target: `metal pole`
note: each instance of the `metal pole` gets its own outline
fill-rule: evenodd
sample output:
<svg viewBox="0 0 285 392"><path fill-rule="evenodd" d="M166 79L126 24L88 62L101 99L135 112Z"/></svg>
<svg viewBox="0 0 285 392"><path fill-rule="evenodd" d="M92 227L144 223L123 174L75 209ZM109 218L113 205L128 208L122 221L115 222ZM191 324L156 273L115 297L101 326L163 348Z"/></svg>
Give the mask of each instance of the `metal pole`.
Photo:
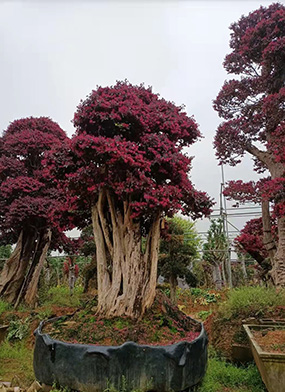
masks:
<svg viewBox="0 0 285 392"><path fill-rule="evenodd" d="M222 181L221 188L221 193L220 197L223 202L224 206L223 221L224 231L226 235L228 246L228 255L227 266L228 284L231 289L232 287L232 279L231 260L231 249L229 237L228 221L227 216L227 210L226 199L223 193L225 181L223 164L221 167Z"/></svg>

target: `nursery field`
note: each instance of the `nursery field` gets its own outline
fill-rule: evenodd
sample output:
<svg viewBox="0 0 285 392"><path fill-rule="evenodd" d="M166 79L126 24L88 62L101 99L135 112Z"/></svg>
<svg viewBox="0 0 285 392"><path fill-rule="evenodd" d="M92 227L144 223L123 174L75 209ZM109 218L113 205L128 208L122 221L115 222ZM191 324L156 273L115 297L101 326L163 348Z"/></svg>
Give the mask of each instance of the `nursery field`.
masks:
<svg viewBox="0 0 285 392"><path fill-rule="evenodd" d="M120 392L178 392L260 392L275 392L284 392L285 376L285 74L285 6L279 2L252 10L253 2L237 1L234 7L199 6L189 1L172 10L172 4L155 4L154 13L139 0L132 12L119 4L118 13L112 1L110 12L93 2L74 7L68 3L66 18L58 11L34 4L28 7L5 4L3 15L7 64L3 94L3 122L0 135L0 392L57 392L68 385L73 391ZM222 86L217 62L222 63L227 76ZM198 161L194 160L192 144L206 142L196 149ZM211 106L222 120L219 124L210 114ZM83 91L85 96L73 110L68 104L77 102ZM66 129L43 113L58 117ZM222 55L225 43L230 37L229 52ZM236 173L227 168L242 165ZM220 92L210 98L210 91ZM227 22L231 31L223 30ZM194 222L202 218L201 227Z"/></svg>

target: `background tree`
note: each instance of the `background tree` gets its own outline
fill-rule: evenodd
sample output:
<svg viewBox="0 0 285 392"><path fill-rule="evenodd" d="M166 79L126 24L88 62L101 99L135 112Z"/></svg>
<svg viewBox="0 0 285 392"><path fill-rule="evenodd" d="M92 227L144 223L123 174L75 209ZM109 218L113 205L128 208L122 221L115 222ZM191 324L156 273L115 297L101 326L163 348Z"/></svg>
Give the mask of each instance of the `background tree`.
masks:
<svg viewBox="0 0 285 392"><path fill-rule="evenodd" d="M0 246L0 273L2 269L6 260L11 256L12 250L12 246L8 244L9 245L4 245Z"/></svg>
<svg viewBox="0 0 285 392"><path fill-rule="evenodd" d="M271 177L263 179L263 188L268 190L261 194L263 214L264 239L267 244L266 233L271 233L270 225L269 200L274 200L274 212L277 217L278 237L277 251L272 250L270 255L272 266L271 275L274 282L277 286L285 286L285 231L284 174L285 170L284 157L285 131L284 127L285 67L285 6L275 3L266 8L262 7L246 16L242 16L238 22L232 24L230 28L232 30L230 45L232 52L225 57L224 66L228 73L236 74L239 78L226 81L213 106L225 120L219 127L215 139L215 145L220 161L234 166L239 163L245 153L249 153L253 158L255 165L255 170L259 172L269 171ZM241 182L239 182L240 192L244 190Z"/></svg>
<svg viewBox="0 0 285 392"><path fill-rule="evenodd" d="M195 190L188 177L192 159L182 153L182 148L195 142L200 136L197 125L193 118L187 116L182 108L166 101L142 86L134 86L126 82L118 82L114 87L98 88L89 95L78 107L74 117L76 133L71 143L71 151L58 151L54 153L54 163L50 168L65 176L71 194L75 196L75 201L78 211L84 211L87 207L91 212L96 248L98 283L98 312L110 317L124 315L139 317L151 306L154 300L157 277L157 266L161 216L172 215L179 210L188 215L197 218L209 213L211 202L205 193ZM146 241L143 253L142 244L143 237Z"/></svg>
<svg viewBox="0 0 285 392"><path fill-rule="evenodd" d="M65 262L63 264L63 272L66 277L67 277L70 293L70 295L73 295L73 293L76 281L78 279L79 273L79 268L78 264L76 264L74 255L71 257L67 257Z"/></svg>
<svg viewBox="0 0 285 392"><path fill-rule="evenodd" d="M53 148L62 146L67 140L65 133L55 122L46 117L34 118L30 117L12 122L4 133L0 140L0 234L2 243L16 243L15 249L3 268L0 278L0 295L10 302L17 303L24 297L27 304L32 305L35 300L40 273L49 247L58 248L64 240L63 230L67 228L64 224L63 212L66 211L66 200L62 192L57 189L52 177L46 178L44 174L44 168L42 162L45 152Z"/></svg>
<svg viewBox="0 0 285 392"><path fill-rule="evenodd" d="M83 270L84 282L84 294L93 289L97 289L97 269L96 250L96 246L94 240L93 228L92 225L87 225L82 231L80 236L81 242L80 251L85 257L89 258L90 262L84 266Z"/></svg>
<svg viewBox="0 0 285 392"><path fill-rule="evenodd" d="M191 269L192 264L199 256L200 239L198 234L195 229L194 223L188 220L178 216L166 220L166 228L162 232L162 238L160 244L160 251L158 268L159 274L163 276L170 284L170 297L172 302L176 304L176 288L178 284L177 278L184 278L187 284L191 286L196 286L197 280Z"/></svg>
<svg viewBox="0 0 285 392"><path fill-rule="evenodd" d="M8 259L11 255L12 251L12 246L9 244L5 245L0 246L0 260L4 260Z"/></svg>
<svg viewBox="0 0 285 392"><path fill-rule="evenodd" d="M226 270L226 263L228 256L228 242L225 233L224 234L223 221L221 220L211 220L211 224L207 234L207 239L203 246L203 258L206 262L210 264L212 268L213 281L217 289L221 289L227 281Z"/></svg>

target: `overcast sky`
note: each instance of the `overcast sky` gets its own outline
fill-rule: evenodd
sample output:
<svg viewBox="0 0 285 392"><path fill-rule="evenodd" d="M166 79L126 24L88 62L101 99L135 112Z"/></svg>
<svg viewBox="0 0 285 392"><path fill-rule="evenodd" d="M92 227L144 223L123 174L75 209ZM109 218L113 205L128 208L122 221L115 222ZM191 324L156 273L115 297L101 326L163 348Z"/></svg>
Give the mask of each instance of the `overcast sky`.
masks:
<svg viewBox="0 0 285 392"><path fill-rule="evenodd" d="M213 1L120 1L0 1L0 131L6 129L9 123L15 119L31 116L50 116L71 136L74 130L71 120L80 99L84 99L97 85L105 86L114 84L118 80L127 79L134 84L143 83L153 86L153 91L179 105L185 104L187 113L194 116L204 137L201 141L189 149L189 153L195 156L191 177L197 188L206 191L218 201L221 178L221 172L216 160L212 144L216 128L220 120L211 105L227 76L222 66L223 59L229 51L230 24L262 5L268 6L271 1ZM255 178L250 160L246 159L243 164L235 168L225 167L226 180L242 178L246 180ZM241 226L240 220L234 224Z"/></svg>

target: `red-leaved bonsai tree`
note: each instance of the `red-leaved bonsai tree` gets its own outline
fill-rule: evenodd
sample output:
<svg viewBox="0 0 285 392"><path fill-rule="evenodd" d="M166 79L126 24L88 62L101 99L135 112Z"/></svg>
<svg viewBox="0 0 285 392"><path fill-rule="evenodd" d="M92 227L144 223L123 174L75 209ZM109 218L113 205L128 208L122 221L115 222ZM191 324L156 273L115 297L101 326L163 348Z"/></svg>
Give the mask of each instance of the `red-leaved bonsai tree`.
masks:
<svg viewBox="0 0 285 392"><path fill-rule="evenodd" d="M226 81L214 103L214 107L225 121L219 126L214 142L219 160L234 166L240 162L245 153L249 153L253 158L255 165L255 170L259 172L269 171L270 177L257 184L250 183L253 189L253 198L256 189L262 203L264 232L264 242L269 244L272 267L271 274L274 284L278 286L285 286L285 189L284 184L285 164L283 147L285 142L285 131L284 127L285 111L284 103L285 93L285 6L275 3L266 8L262 7L246 16L242 16L239 21L231 25L231 38L230 45L232 52L225 57L224 66L228 73L238 75L238 78ZM278 238L277 251L272 246L272 240L267 238L271 234L269 207L269 201L274 202L274 213L277 218ZM248 184L244 184L240 181L236 185L234 193L240 197L244 193L248 195Z"/></svg>
<svg viewBox="0 0 285 392"><path fill-rule="evenodd" d="M35 118L31 117L14 121L7 128L0 139L0 243L16 243L16 247L4 266L0 276L0 296L4 297L8 302L17 303L23 298L28 305L33 305L35 301L40 274L48 249L62 246L65 239L63 232L65 228L63 216L67 210L66 199L62 192L55 186L53 177L46 178L42 162L45 152L56 147L60 148L67 140L66 134L55 122L45 117Z"/></svg>
<svg viewBox="0 0 285 392"><path fill-rule="evenodd" d="M263 235L264 235L262 218L255 218L247 222L244 227L234 241L235 243L235 247L237 252L243 254L247 254L259 264L262 270L262 276L264 280L268 280L268 274L271 267L269 253L264 245ZM274 246L277 239L276 234L276 225L273 220L271 227L271 234L273 241Z"/></svg>
<svg viewBox="0 0 285 392"><path fill-rule="evenodd" d="M164 100L143 85L134 86L126 82L119 82L113 87L98 88L79 104L73 120L77 131L72 140L70 153L59 151L54 153L54 162L49 168L63 174L67 181L70 194L76 197L77 208L83 215L87 205L91 211L96 248L98 287L98 312L107 317L126 315L135 318L140 317L153 303L155 295L161 219L166 215L172 215L179 210L193 218L197 218L209 213L212 203L206 194L195 190L188 177L192 159L182 153L182 149L196 141L200 135L196 122L184 112L182 108Z"/></svg>

